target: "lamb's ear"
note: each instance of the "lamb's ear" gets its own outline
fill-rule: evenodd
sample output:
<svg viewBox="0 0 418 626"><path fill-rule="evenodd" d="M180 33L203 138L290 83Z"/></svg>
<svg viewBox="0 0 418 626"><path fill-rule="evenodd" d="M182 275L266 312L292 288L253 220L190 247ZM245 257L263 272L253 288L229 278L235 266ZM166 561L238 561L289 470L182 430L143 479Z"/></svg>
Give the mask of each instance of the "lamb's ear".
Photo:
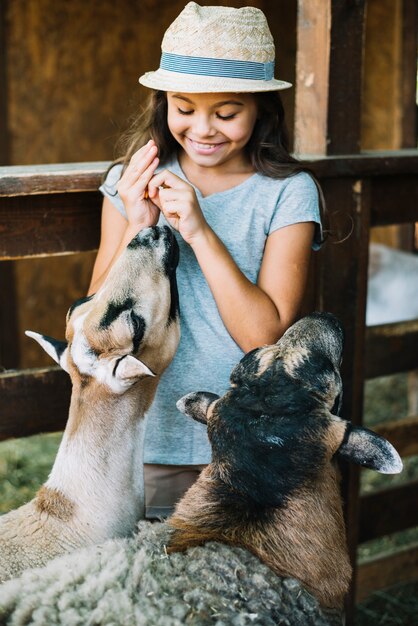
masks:
<svg viewBox="0 0 418 626"><path fill-rule="evenodd" d="M44 349L46 353L68 373L68 366L67 362L68 352L68 345L66 341L60 341L48 336L43 335L32 331L25 331L25 334L38 342L40 346Z"/></svg>
<svg viewBox="0 0 418 626"><path fill-rule="evenodd" d="M176 405L179 411L191 417L197 421L202 423L207 424L207 414L209 406L214 402L219 399L218 395L208 392L194 392L186 395L177 401Z"/></svg>
<svg viewBox="0 0 418 626"><path fill-rule="evenodd" d="M114 377L124 382L135 382L140 379L147 376L155 377L155 374L141 361L131 355L127 355L120 360L114 369Z"/></svg>
<svg viewBox="0 0 418 626"><path fill-rule="evenodd" d="M401 472L403 468L403 463L396 449L383 437L363 427L358 427L348 423L344 439L337 452L338 456L349 461L367 468L373 469L384 474L396 474Z"/></svg>

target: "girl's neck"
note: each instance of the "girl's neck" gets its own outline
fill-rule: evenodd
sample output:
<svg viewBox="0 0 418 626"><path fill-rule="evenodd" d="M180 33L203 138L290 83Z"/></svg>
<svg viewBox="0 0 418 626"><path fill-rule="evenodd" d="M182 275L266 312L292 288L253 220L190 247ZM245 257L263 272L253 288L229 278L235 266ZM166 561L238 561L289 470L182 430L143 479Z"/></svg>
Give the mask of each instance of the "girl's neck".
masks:
<svg viewBox="0 0 418 626"><path fill-rule="evenodd" d="M230 189L240 184L253 175L255 171L250 162L243 152L242 158L235 158L217 165L205 167L196 163L181 149L178 154L178 161L181 168L190 183L191 183L205 196Z"/></svg>

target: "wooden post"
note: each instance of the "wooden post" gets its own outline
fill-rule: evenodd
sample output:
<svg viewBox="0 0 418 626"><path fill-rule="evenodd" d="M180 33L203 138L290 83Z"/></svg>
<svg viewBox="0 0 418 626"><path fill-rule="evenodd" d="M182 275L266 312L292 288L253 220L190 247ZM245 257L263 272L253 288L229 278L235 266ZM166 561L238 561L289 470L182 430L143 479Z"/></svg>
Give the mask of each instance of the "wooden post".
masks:
<svg viewBox="0 0 418 626"><path fill-rule="evenodd" d="M364 82L361 124L361 147L365 150L382 150L406 148L417 148L417 122L416 91L417 55L418 3L414 0L368 0L365 43ZM374 229L372 236L373 241L408 250L414 249L414 228L413 223Z"/></svg>
<svg viewBox="0 0 418 626"><path fill-rule="evenodd" d="M298 4L295 139L295 152L302 154L334 154L355 153L359 151L360 137L361 86L365 4L364 0L299 0Z"/></svg>
<svg viewBox="0 0 418 626"><path fill-rule="evenodd" d="M8 117L7 112L8 108L7 101L7 59L6 30L7 8L7 0L3 0L0 4L0 165L5 165L9 164L9 140Z"/></svg>
<svg viewBox="0 0 418 626"><path fill-rule="evenodd" d="M346 237L352 228L351 235L341 243L329 243L321 253L320 274L320 291L318 295L319 309L332 311L342 322L345 332L345 344L342 368L343 386L343 418L350 420L355 424L362 424L364 371L365 319L369 236L371 213L371 193L370 180L347 179L323 180L322 185L332 217L333 210L338 209L334 219L334 225L340 238ZM359 468L345 463L342 467L343 481L343 491L348 548L353 570L351 589L346 605L346 625L353 623L355 597L354 595L356 576L356 555L358 540L359 502Z"/></svg>
<svg viewBox="0 0 418 626"><path fill-rule="evenodd" d="M298 0L295 134L295 153L323 155L356 153L360 152L361 104L365 20L365 2L361 0ZM353 233L341 244L327 244L321 255L320 272L319 309L333 311L342 322L346 333L343 373L344 389L344 417L361 424L363 397L363 359L368 256L368 236L370 221L370 186L368 182L354 179L322 181L331 221L344 220L340 238L348 235L352 219ZM347 624L353 623L354 603L354 588L358 526L359 490L359 471L349 466L343 468L346 524L350 557L354 569L353 584L346 607Z"/></svg>
<svg viewBox="0 0 418 626"><path fill-rule="evenodd" d="M0 263L0 289L4 299L0 312L0 369L18 367L20 358L18 336L18 320L16 312L15 267L13 262ZM8 115L7 55L6 27L8 4L7 0L3 0L0 4L0 165L8 165L10 161L10 141Z"/></svg>

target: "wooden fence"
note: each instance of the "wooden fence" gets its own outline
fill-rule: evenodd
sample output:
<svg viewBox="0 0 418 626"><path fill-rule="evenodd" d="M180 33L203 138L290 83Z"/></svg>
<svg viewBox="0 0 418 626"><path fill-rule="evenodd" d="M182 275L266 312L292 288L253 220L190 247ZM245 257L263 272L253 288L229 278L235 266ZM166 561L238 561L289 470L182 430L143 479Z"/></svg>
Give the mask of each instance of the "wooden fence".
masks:
<svg viewBox="0 0 418 626"><path fill-rule="evenodd" d="M343 234L352 229L351 235L341 243L328 242L315 257L306 308L333 311L341 320L347 332L343 367L344 391L344 416L357 424L362 424L363 387L365 379L418 368L418 321L365 328L369 236L371 226L407 223L418 221L418 150L402 150L383 153L369 153L311 158L309 164L320 180L330 213ZM98 245L101 197L97 190L107 163L94 163L0 168L0 260L5 260L72 253L97 249ZM0 375L0 440L64 429L70 393L69 376L56 367L27 370L8 370ZM345 473L346 519L351 558L355 565L357 544L418 525L418 481L359 497L359 470L347 466ZM376 558L355 569L357 599L362 599L374 590L418 576L418 544L389 556ZM398 420L377 427L397 448L402 456L418 454L418 415ZM7 302L7 294L3 294L3 307Z"/></svg>

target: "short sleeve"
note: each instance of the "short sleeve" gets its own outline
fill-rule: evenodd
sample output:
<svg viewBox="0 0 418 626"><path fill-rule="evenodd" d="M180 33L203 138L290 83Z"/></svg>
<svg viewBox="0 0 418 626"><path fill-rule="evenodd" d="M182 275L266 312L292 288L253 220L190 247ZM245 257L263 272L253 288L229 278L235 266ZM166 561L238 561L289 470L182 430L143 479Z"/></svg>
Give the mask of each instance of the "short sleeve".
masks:
<svg viewBox="0 0 418 626"><path fill-rule="evenodd" d="M110 168L107 174L106 178L104 182L99 188L103 195L108 198L111 202L122 215L127 219L127 214L122 200L119 195L117 191L116 186L121 176L122 172L123 165L121 163L117 163Z"/></svg>
<svg viewBox="0 0 418 626"><path fill-rule="evenodd" d="M311 176L305 172L301 172L289 178L284 185L279 195L277 203L270 224L268 235L283 227L297 223L313 221L316 225L312 247L315 250L319 249L323 240L321 220L319 208L319 202L318 191L315 183Z"/></svg>

